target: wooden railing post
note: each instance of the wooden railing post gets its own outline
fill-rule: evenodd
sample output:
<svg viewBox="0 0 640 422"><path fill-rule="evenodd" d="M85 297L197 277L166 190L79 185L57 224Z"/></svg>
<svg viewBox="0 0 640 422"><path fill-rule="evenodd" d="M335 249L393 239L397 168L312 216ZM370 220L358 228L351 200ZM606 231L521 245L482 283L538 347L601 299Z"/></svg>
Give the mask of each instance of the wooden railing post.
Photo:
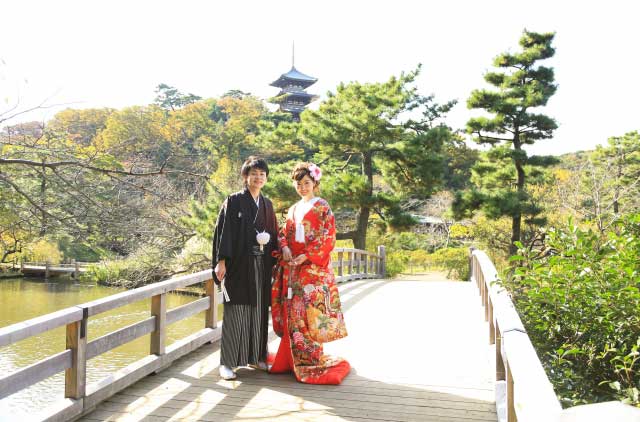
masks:
<svg viewBox="0 0 640 422"><path fill-rule="evenodd" d="M481 303L484 307L485 300L485 296L484 298L485 292L485 278L484 273L480 272L479 271L478 278L480 285L479 284L480 291Z"/></svg>
<svg viewBox="0 0 640 422"><path fill-rule="evenodd" d="M348 267L349 273L350 275L354 273L355 263L354 261L355 255L352 250L348 252L349 263Z"/></svg>
<svg viewBox="0 0 640 422"><path fill-rule="evenodd" d="M385 277L386 273L386 250L384 245L379 245L378 248L378 254L380 258L379 266L379 270L378 272L381 278Z"/></svg>
<svg viewBox="0 0 640 422"><path fill-rule="evenodd" d="M209 298L209 308L205 312L205 327L214 329L217 328L217 290L215 285L213 279L210 279L205 282L205 286L206 294Z"/></svg>
<svg viewBox="0 0 640 422"><path fill-rule="evenodd" d="M74 261L74 269L73 277L74 279L78 279L79 275L79 266L78 262Z"/></svg>
<svg viewBox="0 0 640 422"><path fill-rule="evenodd" d="M45 264L45 279L48 279L50 274L50 270L49 269L50 265L49 261L46 261Z"/></svg>
<svg viewBox="0 0 640 422"><path fill-rule="evenodd" d="M489 341L490 345L495 344L495 328L494 309L492 300L489 298L488 307L488 311L489 333Z"/></svg>
<svg viewBox="0 0 640 422"><path fill-rule="evenodd" d="M20 262L20 272L23 273L24 273L24 262L22 259Z"/></svg>
<svg viewBox="0 0 640 422"><path fill-rule="evenodd" d="M365 276L368 275L368 255L365 253L362 254L363 262L363 268Z"/></svg>
<svg viewBox="0 0 640 422"><path fill-rule="evenodd" d="M343 252L341 251L339 252L338 253L338 276L342 276L343 274Z"/></svg>
<svg viewBox="0 0 640 422"><path fill-rule="evenodd" d="M65 398L79 399L84 397L86 393L86 355L88 311L83 307L83 319L66 325L66 348L72 351L72 362L71 367L65 370Z"/></svg>
<svg viewBox="0 0 640 422"><path fill-rule="evenodd" d="M499 326L496 321L495 328L495 363L496 377L496 381L504 381L506 378L506 371L505 366L502 355L502 338Z"/></svg>
<svg viewBox="0 0 640 422"><path fill-rule="evenodd" d="M162 293L151 297L151 315L155 317L155 330L151 333L150 346L150 354L161 355L165 354L166 332L166 293Z"/></svg>
<svg viewBox="0 0 640 422"><path fill-rule="evenodd" d="M360 259L361 261L360 253L358 252L354 252L355 268L354 270L356 274L360 274Z"/></svg>
<svg viewBox="0 0 640 422"><path fill-rule="evenodd" d="M469 274L470 280L474 279L474 257L473 253L476 248L472 246L473 247L469 247Z"/></svg>
<svg viewBox="0 0 640 422"><path fill-rule="evenodd" d="M485 321L489 321L489 314L490 302L489 289L487 285L485 283L484 290L485 290L484 297L484 301L483 306L484 304L485 317Z"/></svg>
<svg viewBox="0 0 640 422"><path fill-rule="evenodd" d="M514 390L514 386L513 377L507 361L506 368L506 402L507 422L517 422L517 418L515 410Z"/></svg>

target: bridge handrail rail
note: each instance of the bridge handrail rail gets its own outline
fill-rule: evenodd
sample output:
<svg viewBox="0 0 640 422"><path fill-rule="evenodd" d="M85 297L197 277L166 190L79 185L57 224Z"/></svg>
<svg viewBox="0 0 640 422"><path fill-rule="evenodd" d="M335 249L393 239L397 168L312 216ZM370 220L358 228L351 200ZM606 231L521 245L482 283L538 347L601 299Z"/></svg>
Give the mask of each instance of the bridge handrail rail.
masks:
<svg viewBox="0 0 640 422"><path fill-rule="evenodd" d="M560 415L562 410L561 405L531 342L507 291L497 282L499 278L497 270L485 252L472 248L470 255L470 278L478 287L485 311L485 319L489 324L489 344L495 344L496 362L496 381L506 381L506 403L507 421L555 421Z"/></svg>
<svg viewBox="0 0 640 422"><path fill-rule="evenodd" d="M489 324L489 344L495 344L496 362L496 381L504 381L506 388L506 422L567 422L571 421L590 422L601 421L606 414L606 420L614 420L620 422L640 420L640 409L615 401L577 406L563 410L555 392L513 303L509 294L499 282L498 271L485 252L474 248L470 248L469 264L471 281L477 284L485 311L485 319Z"/></svg>
<svg viewBox="0 0 640 422"><path fill-rule="evenodd" d="M100 402L152 372L160 370L182 355L205 343L216 340L220 335L217 318L217 305L222 303L220 295L212 280L212 269L202 271L169 279L119 293L47 314L0 328L0 347L4 347L25 339L62 326L66 326L66 350L0 377L0 399L19 391L60 372L65 370L65 403L52 407L53 414L45 414L44 418L71 419L86 412ZM87 361L99 355L150 333L150 355L135 362L120 371L124 375L112 377L87 386L86 371ZM384 276L386 255L384 246L380 246L377 253L357 249L336 248L331 252L338 258L334 267L338 273L337 282L366 278L378 278ZM151 316L141 321L113 331L91 341L87 341L88 318L147 298L151 298ZM165 348L166 327L171 324L205 310L205 328L196 333ZM166 310L166 293L204 281L206 296L170 310ZM155 354L156 359L148 359Z"/></svg>
<svg viewBox="0 0 640 422"><path fill-rule="evenodd" d="M217 326L217 306L221 301L212 279L212 269L159 282L67 308L58 311L0 328L0 347L8 346L19 341L62 326L66 326L66 350L0 377L0 399L10 395L64 370L65 374L65 402L51 407L52 414L45 413L41 418L71 419L92 408L99 402L132 384L144 376L161 369L176 359L207 342L219 339L220 330ZM86 369L87 360L150 333L150 355L135 362L117 373L121 374L87 386ZM89 342L87 336L88 319L92 316L141 300L151 298L151 317L106 334ZM167 325L205 310L205 328L176 342L169 346L165 346ZM188 286L205 281L206 296L182 306L167 310L166 294L176 289Z"/></svg>

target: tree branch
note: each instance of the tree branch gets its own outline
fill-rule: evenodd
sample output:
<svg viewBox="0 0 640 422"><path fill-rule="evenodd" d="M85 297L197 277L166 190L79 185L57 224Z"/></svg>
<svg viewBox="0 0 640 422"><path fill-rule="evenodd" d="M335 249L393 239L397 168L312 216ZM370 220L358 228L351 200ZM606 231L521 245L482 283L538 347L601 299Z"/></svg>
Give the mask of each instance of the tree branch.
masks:
<svg viewBox="0 0 640 422"><path fill-rule="evenodd" d="M351 240L355 239L356 235L357 235L357 231L348 231L350 232L346 232L338 233L336 235L336 239L339 240L344 240L351 239Z"/></svg>
<svg viewBox="0 0 640 422"><path fill-rule="evenodd" d="M62 220L55 216L51 214L39 205L33 199L8 177L1 173L0 174L0 179L12 187L19 194L23 197L33 206L37 209L44 215L51 217L57 221L62 222Z"/></svg>
<svg viewBox="0 0 640 422"><path fill-rule="evenodd" d="M150 176L162 174L166 174L169 172L161 168L160 170L149 172L134 172L132 169L128 171L124 170L111 169L107 169L91 165L76 161L39 162L37 161L22 159L0 159L0 165L16 165L14 164L36 167L44 167L52 169L65 166L72 166L79 167L105 174L115 174L135 176Z"/></svg>

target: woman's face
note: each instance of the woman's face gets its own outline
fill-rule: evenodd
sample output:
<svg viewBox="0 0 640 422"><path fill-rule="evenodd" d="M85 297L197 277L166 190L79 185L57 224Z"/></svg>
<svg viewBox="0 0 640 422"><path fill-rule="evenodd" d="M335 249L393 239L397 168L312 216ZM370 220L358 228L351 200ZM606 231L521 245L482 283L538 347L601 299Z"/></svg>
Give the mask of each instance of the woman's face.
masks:
<svg viewBox="0 0 640 422"><path fill-rule="evenodd" d="M251 190L259 190L266 184L267 180L267 175L265 171L261 169L251 168L247 176L246 175L245 180L247 187Z"/></svg>
<svg viewBox="0 0 640 422"><path fill-rule="evenodd" d="M297 181L294 180L294 186L297 192L301 198L306 199L311 199L314 195L314 190L315 184L313 180L311 179L309 175L305 175L301 180Z"/></svg>

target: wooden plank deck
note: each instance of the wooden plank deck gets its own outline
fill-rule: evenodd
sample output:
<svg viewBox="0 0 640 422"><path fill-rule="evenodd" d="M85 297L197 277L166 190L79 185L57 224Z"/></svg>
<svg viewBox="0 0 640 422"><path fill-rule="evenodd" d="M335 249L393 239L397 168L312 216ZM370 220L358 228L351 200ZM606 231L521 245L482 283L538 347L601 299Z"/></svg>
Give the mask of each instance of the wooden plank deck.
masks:
<svg viewBox="0 0 640 422"><path fill-rule="evenodd" d="M153 422L158 421L224 421L231 420L254 421L438 421L496 421L493 374L494 368L492 348L487 344L487 328L476 287L470 283L457 282L362 280L344 284L340 287L349 337L326 345L325 352L346 357L353 366L351 373L340 386L320 386L297 383L291 374L271 375L258 370L240 369L236 381L224 381L218 377L219 343L206 345L177 361L169 368L154 376L150 376L110 398L80 420L89 421ZM269 350L276 351L279 339L272 336Z"/></svg>

